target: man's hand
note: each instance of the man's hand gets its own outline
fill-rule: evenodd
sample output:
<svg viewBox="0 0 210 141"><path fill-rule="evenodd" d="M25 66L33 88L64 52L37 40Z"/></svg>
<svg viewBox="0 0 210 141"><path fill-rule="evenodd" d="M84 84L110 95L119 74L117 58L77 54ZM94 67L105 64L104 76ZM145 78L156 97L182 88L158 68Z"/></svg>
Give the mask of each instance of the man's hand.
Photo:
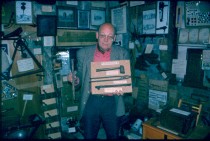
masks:
<svg viewBox="0 0 210 141"><path fill-rule="evenodd" d="M70 72L68 76L67 75L67 80L72 83L73 81L73 77L74 79L74 84L77 85L79 84L79 79L80 78L76 77L76 75L71 72Z"/></svg>

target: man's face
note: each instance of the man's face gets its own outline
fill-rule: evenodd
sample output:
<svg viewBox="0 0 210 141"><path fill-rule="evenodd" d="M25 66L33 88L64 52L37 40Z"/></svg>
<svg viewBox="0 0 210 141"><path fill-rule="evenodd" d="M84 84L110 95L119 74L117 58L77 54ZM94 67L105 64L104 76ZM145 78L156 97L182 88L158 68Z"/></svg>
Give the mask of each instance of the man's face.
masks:
<svg viewBox="0 0 210 141"><path fill-rule="evenodd" d="M115 36L114 31L112 26L108 25L104 25L99 32L96 33L96 37L98 40L99 47L105 51L107 51L111 49L112 45L112 44L115 40L116 37Z"/></svg>

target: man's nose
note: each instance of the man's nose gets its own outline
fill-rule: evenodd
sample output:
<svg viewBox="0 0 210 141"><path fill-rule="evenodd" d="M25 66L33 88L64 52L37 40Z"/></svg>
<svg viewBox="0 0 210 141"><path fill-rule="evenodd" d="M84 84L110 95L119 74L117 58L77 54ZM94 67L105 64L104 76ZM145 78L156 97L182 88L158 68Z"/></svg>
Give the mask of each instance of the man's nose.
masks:
<svg viewBox="0 0 210 141"><path fill-rule="evenodd" d="M104 41L106 41L110 40L109 39L108 35L107 37L106 35L104 39L106 40Z"/></svg>

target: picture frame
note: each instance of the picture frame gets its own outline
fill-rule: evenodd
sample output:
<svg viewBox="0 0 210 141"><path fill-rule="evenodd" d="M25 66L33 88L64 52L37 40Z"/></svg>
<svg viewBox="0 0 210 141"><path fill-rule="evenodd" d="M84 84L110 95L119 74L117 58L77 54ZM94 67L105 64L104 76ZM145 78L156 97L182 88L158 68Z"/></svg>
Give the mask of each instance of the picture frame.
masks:
<svg viewBox="0 0 210 141"><path fill-rule="evenodd" d="M106 1L91 1L91 7L105 8L106 8Z"/></svg>
<svg viewBox="0 0 210 141"><path fill-rule="evenodd" d="M71 28L76 29L77 27L77 11L76 7L58 6L57 9L57 28Z"/></svg>
<svg viewBox="0 0 210 141"><path fill-rule="evenodd" d="M78 29L89 29L90 27L90 11L86 10L78 10Z"/></svg>
<svg viewBox="0 0 210 141"><path fill-rule="evenodd" d="M143 16L143 34L155 34L156 32L156 10L154 9L149 10L143 11L142 15L143 14L142 18Z"/></svg>
<svg viewBox="0 0 210 141"><path fill-rule="evenodd" d="M10 56L10 51L9 42L7 40L3 40L1 43L1 60L2 58L1 63L1 74L0 72L1 79L4 79L5 75L5 73L6 75L9 68L12 63L12 60ZM8 75L9 75L10 78L12 76L12 72L10 71Z"/></svg>
<svg viewBox="0 0 210 141"><path fill-rule="evenodd" d="M37 15L37 35L38 37L49 36L56 36L57 34L57 16L55 15Z"/></svg>
<svg viewBox="0 0 210 141"><path fill-rule="evenodd" d="M73 30L58 29L57 31L56 42L56 46L61 47L61 48L64 47L69 46L67 47L78 46L83 46L92 45L96 44L97 41L95 35L96 37L96 30L77 30L71 29Z"/></svg>
<svg viewBox="0 0 210 141"><path fill-rule="evenodd" d="M32 6L32 2L30 1L16 1L15 5L16 11L16 24L33 24L33 14L32 12L33 10Z"/></svg>
<svg viewBox="0 0 210 141"><path fill-rule="evenodd" d="M114 26L115 28L116 26L116 32L117 34L122 33L126 33L127 31L127 6L125 5L123 6L122 6L115 8L111 9L111 22Z"/></svg>
<svg viewBox="0 0 210 141"><path fill-rule="evenodd" d="M96 10L92 9L91 12L91 25L96 26L98 26L104 23L105 21L105 10Z"/></svg>
<svg viewBox="0 0 210 141"><path fill-rule="evenodd" d="M169 20L170 10L170 1L157 1L156 7L157 5L156 12L156 34L168 34L169 26L168 26L170 22ZM168 5L163 8L161 7L163 6L166 5Z"/></svg>

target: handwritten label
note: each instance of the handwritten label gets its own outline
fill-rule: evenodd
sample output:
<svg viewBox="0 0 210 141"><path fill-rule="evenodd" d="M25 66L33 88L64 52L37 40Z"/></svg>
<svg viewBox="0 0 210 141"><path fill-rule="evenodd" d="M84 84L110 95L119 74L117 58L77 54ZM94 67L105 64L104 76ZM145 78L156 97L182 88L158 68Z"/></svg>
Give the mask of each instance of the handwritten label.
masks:
<svg viewBox="0 0 210 141"><path fill-rule="evenodd" d="M101 62L102 67L103 66L110 65L115 65L119 64L119 61L111 61L107 62Z"/></svg>
<svg viewBox="0 0 210 141"><path fill-rule="evenodd" d="M23 100L32 100L33 99L33 95L31 94L24 94L23 96Z"/></svg>
<svg viewBox="0 0 210 141"><path fill-rule="evenodd" d="M33 70L34 68L34 66L32 58L28 58L26 59L19 60L17 61L18 71L21 72L28 71L29 70Z"/></svg>

